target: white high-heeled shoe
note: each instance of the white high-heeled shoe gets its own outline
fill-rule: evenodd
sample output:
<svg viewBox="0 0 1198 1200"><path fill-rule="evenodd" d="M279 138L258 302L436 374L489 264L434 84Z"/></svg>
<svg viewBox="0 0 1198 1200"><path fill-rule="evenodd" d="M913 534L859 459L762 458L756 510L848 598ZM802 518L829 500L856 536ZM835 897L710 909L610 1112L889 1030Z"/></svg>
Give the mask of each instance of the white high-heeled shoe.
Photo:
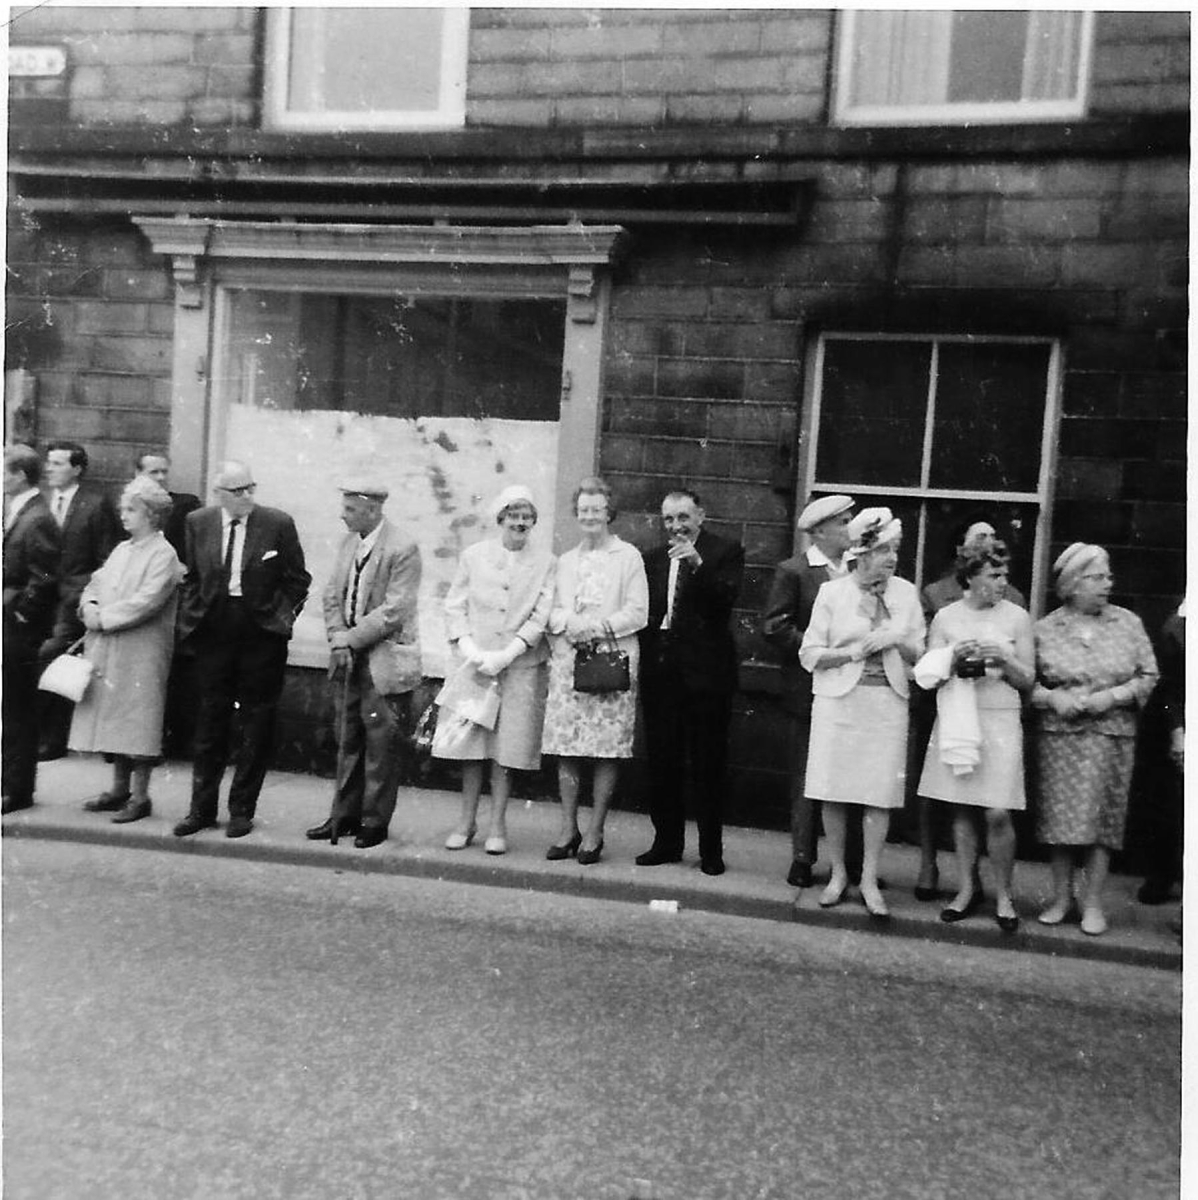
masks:
<svg viewBox="0 0 1198 1200"><path fill-rule="evenodd" d="M472 827L466 834L456 830L449 834L446 839L444 845L447 850L461 850L466 848L471 845L475 837L476 830Z"/></svg>
<svg viewBox="0 0 1198 1200"><path fill-rule="evenodd" d="M487 855L502 855L506 853L507 847L506 838L498 835L493 835L486 838L484 845L484 850Z"/></svg>

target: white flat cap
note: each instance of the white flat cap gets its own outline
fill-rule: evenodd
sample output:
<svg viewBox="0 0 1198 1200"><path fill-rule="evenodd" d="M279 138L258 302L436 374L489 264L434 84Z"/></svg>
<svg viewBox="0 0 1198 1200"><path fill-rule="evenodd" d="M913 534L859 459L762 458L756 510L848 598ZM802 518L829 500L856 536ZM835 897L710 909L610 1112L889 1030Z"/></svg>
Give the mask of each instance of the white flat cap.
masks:
<svg viewBox="0 0 1198 1200"><path fill-rule="evenodd" d="M357 496L382 501L386 500L389 495L389 488L376 479L365 477L358 477L339 484L339 489L343 494Z"/></svg>
<svg viewBox="0 0 1198 1200"><path fill-rule="evenodd" d="M847 495L829 495L812 500L801 512L796 522L796 529L806 533L822 522L853 508L855 501Z"/></svg>

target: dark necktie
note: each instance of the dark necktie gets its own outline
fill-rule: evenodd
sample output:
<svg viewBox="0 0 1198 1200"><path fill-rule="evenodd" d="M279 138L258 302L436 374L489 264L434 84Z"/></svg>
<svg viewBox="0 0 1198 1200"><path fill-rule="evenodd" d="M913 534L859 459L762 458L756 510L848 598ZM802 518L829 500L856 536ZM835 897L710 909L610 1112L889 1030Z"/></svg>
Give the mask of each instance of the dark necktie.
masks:
<svg viewBox="0 0 1198 1200"><path fill-rule="evenodd" d="M227 587L231 580L233 555L237 529L240 523L240 518L231 518L223 565L224 576Z"/></svg>
<svg viewBox="0 0 1198 1200"><path fill-rule="evenodd" d="M370 557L372 551L368 551L361 559L355 562L349 608L349 623L351 627L356 624L359 586L361 574Z"/></svg>

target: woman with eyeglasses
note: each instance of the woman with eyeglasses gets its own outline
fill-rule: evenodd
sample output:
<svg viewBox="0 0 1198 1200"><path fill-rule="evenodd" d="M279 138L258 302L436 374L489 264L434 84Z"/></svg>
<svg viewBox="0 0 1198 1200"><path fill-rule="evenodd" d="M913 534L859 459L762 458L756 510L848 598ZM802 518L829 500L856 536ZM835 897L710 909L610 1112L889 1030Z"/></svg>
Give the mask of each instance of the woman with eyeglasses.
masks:
<svg viewBox="0 0 1198 1200"><path fill-rule="evenodd" d="M1036 682L1030 698L1039 718L1036 748L1039 793L1038 838L1051 848L1053 898L1038 918L1044 925L1057 925L1071 917L1079 904L1082 933L1099 936L1109 927L1101 902L1112 851L1122 849L1139 714L1156 684L1157 667L1151 643L1138 616L1109 602L1113 584L1108 555L1102 547L1078 542L1069 546L1054 563L1055 588L1063 604L1035 625ZM1084 870L1074 879L1079 863Z"/></svg>
<svg viewBox="0 0 1198 1200"><path fill-rule="evenodd" d="M878 885L878 864L889 828L890 811L904 805L910 669L924 649L925 625L916 586L895 576L903 527L887 507L863 509L848 525L853 568L847 576L828 581L819 590L800 650L800 664L812 673L813 705L805 795L821 802L831 876L819 900L820 907L833 907L842 901L849 883L845 859L846 805L863 806L863 858L859 896L872 917L885 919L890 915Z"/></svg>
<svg viewBox="0 0 1198 1200"><path fill-rule="evenodd" d="M579 483L573 502L581 542L561 556L548 628L551 651L548 695L542 752L557 756L561 813L560 837L545 854L548 860L560 860L576 854L578 864L587 865L600 861L605 820L617 781L620 761L631 757L637 704L638 632L647 624L648 586L641 553L609 529L617 513L611 489L604 480L592 476ZM596 643L612 645L628 654L629 688L598 693L577 691L573 683L577 647ZM592 778L592 814L585 837L578 827L578 805L582 771L589 767Z"/></svg>

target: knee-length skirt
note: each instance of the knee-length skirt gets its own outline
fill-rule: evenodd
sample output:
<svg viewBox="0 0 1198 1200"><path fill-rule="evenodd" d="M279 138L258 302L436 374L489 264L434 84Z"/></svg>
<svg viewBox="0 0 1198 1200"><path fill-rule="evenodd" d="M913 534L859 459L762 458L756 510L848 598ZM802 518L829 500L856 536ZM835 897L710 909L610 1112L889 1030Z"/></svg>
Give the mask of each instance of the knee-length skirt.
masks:
<svg viewBox="0 0 1198 1200"><path fill-rule="evenodd" d="M1122 849L1135 754L1135 739L1095 733L1060 733L1040 731L1036 744L1039 808L1036 829L1038 841L1050 845L1100 845L1112 850Z"/></svg>
<svg viewBox="0 0 1198 1200"><path fill-rule="evenodd" d="M837 803L849 803L889 809L903 807L905 789L908 723L908 702L888 686L859 685L840 697L814 696L805 786L806 797Z"/></svg>
<svg viewBox="0 0 1198 1200"><path fill-rule="evenodd" d="M548 697L542 748L544 754L572 757L597 758L628 758L632 756L637 700L637 676L635 658L632 663L631 686L628 691L594 694L578 692L573 687L574 656L572 649L555 650L550 660Z"/></svg>
<svg viewBox="0 0 1198 1200"><path fill-rule="evenodd" d="M437 749L436 757L461 761L478 761L489 760L509 769L534 770L540 768L542 732L546 703L547 665L542 663L535 666L506 670L499 677L499 711L494 730L474 726L468 735L450 749Z"/></svg>
<svg viewBox="0 0 1198 1200"><path fill-rule="evenodd" d="M928 745L918 789L920 795L956 804L1022 812L1026 806L1024 776L1023 733L1020 709L1016 708L979 708L978 715L982 738L979 764L968 774L957 775L941 761L939 751L939 720L935 725Z"/></svg>

